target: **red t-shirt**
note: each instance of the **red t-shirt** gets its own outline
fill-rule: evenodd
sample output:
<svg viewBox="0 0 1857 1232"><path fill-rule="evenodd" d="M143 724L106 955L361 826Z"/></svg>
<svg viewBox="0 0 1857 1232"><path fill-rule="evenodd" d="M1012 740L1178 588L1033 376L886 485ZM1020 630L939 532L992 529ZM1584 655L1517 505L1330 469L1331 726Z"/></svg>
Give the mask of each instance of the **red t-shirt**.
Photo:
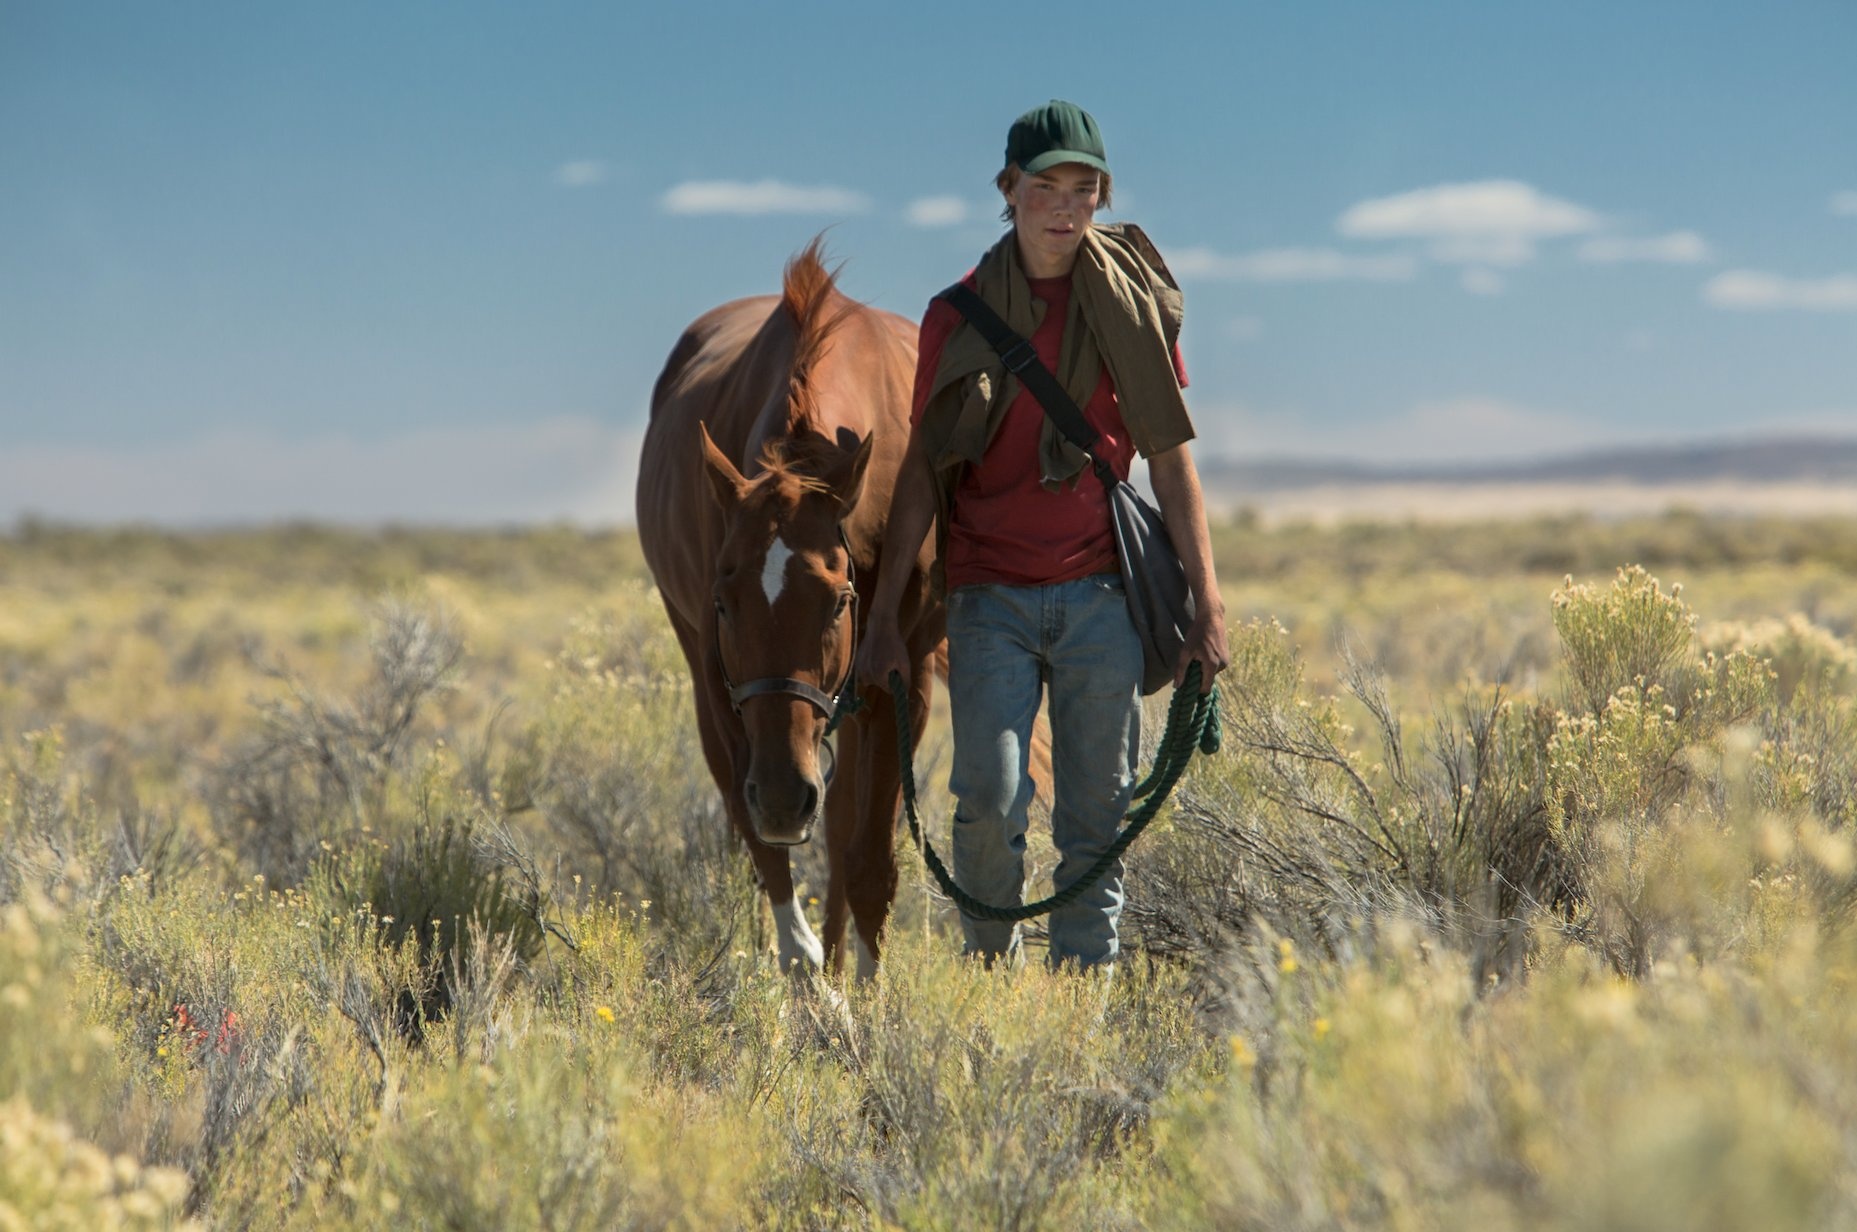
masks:
<svg viewBox="0 0 1857 1232"><path fill-rule="evenodd" d="M1039 445L1046 415L1036 396L1022 386L978 464L967 466L953 497L944 558L947 589L976 584L1044 585L1118 570L1117 555L1103 484L1089 467L1055 492L1040 483ZM1121 415L1112 377L1105 366L1093 395L1081 410L1100 435L1094 451L1109 461L1118 478L1126 479L1134 450ZM937 297L922 318L912 423L921 418L945 343L965 320L956 308ZM1042 363L1056 371L1071 290L1070 277L1028 280L1032 295L1047 305L1040 325L1030 340ZM1178 346L1173 359L1182 388L1188 383ZM972 272L962 281L974 287Z"/></svg>

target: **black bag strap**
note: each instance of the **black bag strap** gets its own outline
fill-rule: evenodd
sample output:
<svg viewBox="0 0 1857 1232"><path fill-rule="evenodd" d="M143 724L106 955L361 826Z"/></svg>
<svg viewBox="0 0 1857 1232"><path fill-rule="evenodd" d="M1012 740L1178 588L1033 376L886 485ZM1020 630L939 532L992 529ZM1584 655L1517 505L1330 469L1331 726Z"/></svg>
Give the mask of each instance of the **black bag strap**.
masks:
<svg viewBox="0 0 1857 1232"><path fill-rule="evenodd" d="M1028 388L1066 439L1089 455L1095 471L1107 489L1113 490L1118 481L1111 465L1092 448L1101 435L1093 428L1062 385L1041 360L1030 342L1015 332L981 296L962 281L948 288L937 297L949 301L997 352L1007 368Z"/></svg>

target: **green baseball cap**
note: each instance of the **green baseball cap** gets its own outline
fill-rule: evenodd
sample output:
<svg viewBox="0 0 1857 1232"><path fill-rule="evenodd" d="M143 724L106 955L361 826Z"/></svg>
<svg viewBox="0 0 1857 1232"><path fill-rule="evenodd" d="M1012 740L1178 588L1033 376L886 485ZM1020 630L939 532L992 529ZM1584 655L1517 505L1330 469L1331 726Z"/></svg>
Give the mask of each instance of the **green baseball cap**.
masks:
<svg viewBox="0 0 1857 1232"><path fill-rule="evenodd" d="M1106 153L1099 128L1089 113L1073 103L1056 99L1025 113L1014 122L1009 132L1006 153L1006 165L1017 164L1024 174L1034 174L1064 163L1080 163L1107 172Z"/></svg>

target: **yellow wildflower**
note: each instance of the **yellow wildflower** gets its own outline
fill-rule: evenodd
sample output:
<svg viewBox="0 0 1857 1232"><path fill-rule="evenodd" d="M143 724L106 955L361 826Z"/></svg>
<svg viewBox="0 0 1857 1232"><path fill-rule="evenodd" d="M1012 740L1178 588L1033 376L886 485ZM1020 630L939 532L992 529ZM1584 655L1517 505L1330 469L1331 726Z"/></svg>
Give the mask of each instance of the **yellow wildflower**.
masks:
<svg viewBox="0 0 1857 1232"><path fill-rule="evenodd" d="M605 1005L600 1005L595 1010L595 1016L604 1022L611 1024L615 1019L615 1015L611 1008Z"/></svg>

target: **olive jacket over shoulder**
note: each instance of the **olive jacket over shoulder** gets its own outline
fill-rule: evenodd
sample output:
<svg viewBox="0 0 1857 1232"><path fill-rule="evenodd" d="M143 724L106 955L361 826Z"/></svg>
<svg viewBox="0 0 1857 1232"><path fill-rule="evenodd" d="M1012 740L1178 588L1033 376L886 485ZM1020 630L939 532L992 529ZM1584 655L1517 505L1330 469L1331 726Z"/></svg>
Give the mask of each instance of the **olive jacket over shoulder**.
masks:
<svg viewBox="0 0 1857 1232"><path fill-rule="evenodd" d="M1142 230L1130 222L1095 226L1083 237L1071 278L1072 290L1055 377L1079 406L1087 405L1106 365L1131 442L1144 458L1163 453L1195 436L1173 359L1183 317L1183 296L1161 257ZM978 462L1020 391L1020 383L978 331L964 321L945 343L916 428L936 482L938 535L944 546L953 497L966 465ZM972 275L976 291L1020 336L1030 338L1042 320L1045 304L1033 296L1018 255L1015 233L1009 231L982 259ZM1089 465L1088 455L1067 440L1047 416L1040 435L1041 482L1050 489L1077 480ZM946 587L938 565L934 581L938 594Z"/></svg>

